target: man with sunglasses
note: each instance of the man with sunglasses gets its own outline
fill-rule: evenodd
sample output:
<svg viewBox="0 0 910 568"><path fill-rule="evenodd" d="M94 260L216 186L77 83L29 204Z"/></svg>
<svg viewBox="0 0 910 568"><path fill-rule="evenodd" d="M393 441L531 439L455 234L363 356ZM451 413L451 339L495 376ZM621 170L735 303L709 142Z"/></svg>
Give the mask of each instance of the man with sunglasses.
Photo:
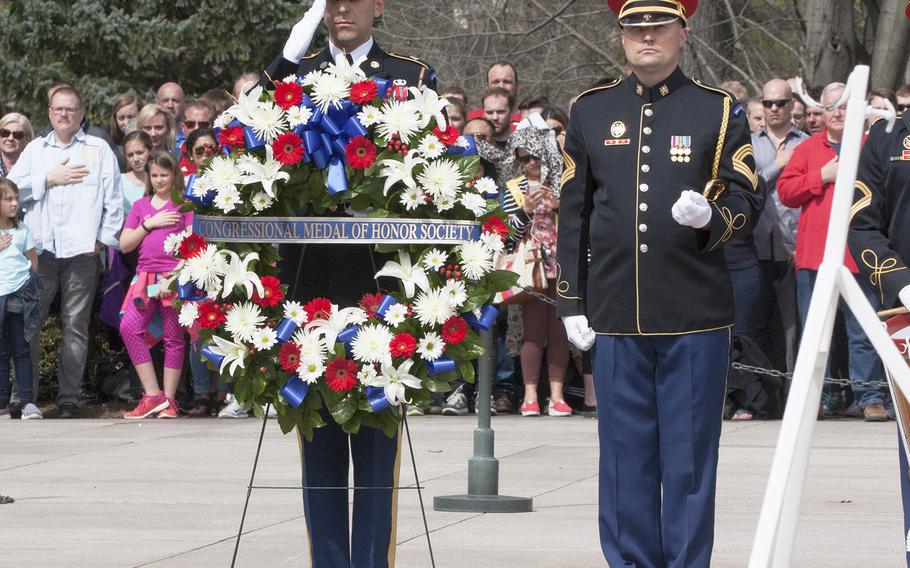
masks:
<svg viewBox="0 0 910 568"><path fill-rule="evenodd" d="M750 233L762 209L763 195L756 172L745 111L728 92L699 83L683 74L678 65L688 35L687 20L698 6L695 0L607 0L618 19L630 76L580 94L573 107L565 145L565 169L560 198L558 304L570 341L584 351L592 347L600 446L600 542L609 566L708 568L713 542L716 474L722 411L730 359L733 298L723 247L730 239Z"/></svg>
<svg viewBox="0 0 910 568"><path fill-rule="evenodd" d="M183 172L194 171L193 160L191 153L191 148L188 147L187 141L192 133L198 129L206 129L211 128L214 118L214 109L202 100L192 100L185 105L183 112L183 117L179 124L182 139L177 141L177 157L180 161L180 166Z"/></svg>
<svg viewBox="0 0 910 568"><path fill-rule="evenodd" d="M903 114L910 108L910 84L903 86L896 91L895 95L897 103L896 108L899 118L902 118Z"/></svg>

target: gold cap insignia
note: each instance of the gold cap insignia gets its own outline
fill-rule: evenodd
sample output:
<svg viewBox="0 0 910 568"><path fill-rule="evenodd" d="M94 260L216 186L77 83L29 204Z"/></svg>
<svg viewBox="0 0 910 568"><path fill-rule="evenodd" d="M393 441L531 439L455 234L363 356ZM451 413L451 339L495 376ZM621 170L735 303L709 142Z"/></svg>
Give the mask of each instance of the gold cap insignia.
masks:
<svg viewBox="0 0 910 568"><path fill-rule="evenodd" d="M621 121L615 121L611 126L611 133L614 138L620 138L626 131L626 125Z"/></svg>

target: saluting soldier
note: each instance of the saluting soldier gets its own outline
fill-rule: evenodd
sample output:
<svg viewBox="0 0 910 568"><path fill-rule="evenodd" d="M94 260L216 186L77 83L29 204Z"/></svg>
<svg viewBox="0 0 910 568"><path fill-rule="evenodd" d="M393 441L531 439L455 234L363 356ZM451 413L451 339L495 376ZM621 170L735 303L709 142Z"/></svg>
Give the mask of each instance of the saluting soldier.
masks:
<svg viewBox="0 0 910 568"><path fill-rule="evenodd" d="M398 485L399 435L391 439L377 429L364 427L355 435L347 435L326 412L323 417L327 425L315 431L311 441L302 440L303 497L306 521L310 540L310 566L322 568L385 568L394 567L397 491L389 489ZM352 63L361 61L360 68L368 77L386 79L406 86L436 88L436 74L432 68L418 59L391 54L382 50L372 37L373 21L383 13L385 0L317 0L293 29L281 55L272 62L260 82L269 89L290 74L301 76L344 58ZM374 276L384 263L368 245L316 244L308 246L280 245L282 281L289 284L289 297L303 301L325 296L343 308L357 305L363 294L379 292ZM329 31L329 43L325 48L307 55L311 40L322 21ZM384 488L354 490L352 525L349 527L348 492L351 457L354 470L354 486ZM343 216L346 212L339 208L333 215ZM308 487L330 487L339 489L305 489Z"/></svg>
<svg viewBox="0 0 910 568"><path fill-rule="evenodd" d="M609 565L648 568L709 567L713 542L716 473L722 410L730 357L733 297L724 258L724 243L753 229L763 205L745 113L729 93L688 78L677 65L687 36L687 20L696 10L697 0L607 0L618 17L624 50L632 72L628 77L581 93L573 107L566 142L558 243L558 307L571 341L584 351L594 346L594 372L599 413L600 463L600 540Z"/></svg>
<svg viewBox="0 0 910 568"><path fill-rule="evenodd" d="M904 113L890 134L886 130L886 121L878 121L871 129L862 150L858 169L848 242L850 251L862 274L877 293L884 309L903 306L910 309L910 273L907 262L910 258L910 113ZM900 459L900 474L904 516L904 532L910 544L910 472L905 445L907 441L910 411L903 394L894 400L898 410L902 441L899 445ZM905 14L910 20L910 1ZM910 567L910 551L905 559Z"/></svg>

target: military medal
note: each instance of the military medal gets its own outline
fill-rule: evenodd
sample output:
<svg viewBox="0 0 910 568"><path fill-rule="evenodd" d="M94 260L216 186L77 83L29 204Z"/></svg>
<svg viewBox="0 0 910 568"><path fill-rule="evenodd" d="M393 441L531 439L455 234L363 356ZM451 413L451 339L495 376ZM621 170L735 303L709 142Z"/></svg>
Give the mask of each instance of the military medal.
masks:
<svg viewBox="0 0 910 568"><path fill-rule="evenodd" d="M686 163L690 162L692 150L691 148L692 142L692 136L683 136L675 135L671 136L670 151L670 157L673 162Z"/></svg>

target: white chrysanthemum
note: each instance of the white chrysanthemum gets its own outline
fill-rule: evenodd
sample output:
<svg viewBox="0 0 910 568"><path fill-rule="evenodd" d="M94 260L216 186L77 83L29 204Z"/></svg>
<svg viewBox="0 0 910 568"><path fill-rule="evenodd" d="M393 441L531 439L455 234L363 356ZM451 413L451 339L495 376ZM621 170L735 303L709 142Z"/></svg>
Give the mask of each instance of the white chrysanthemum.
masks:
<svg viewBox="0 0 910 568"><path fill-rule="evenodd" d="M294 129L298 126L308 124L312 116L312 112L307 106L295 106L290 108L286 111L290 129Z"/></svg>
<svg viewBox="0 0 910 568"><path fill-rule="evenodd" d="M221 129L227 128L228 124L235 118L227 112L224 112L215 119L213 123L214 128Z"/></svg>
<svg viewBox="0 0 910 568"><path fill-rule="evenodd" d="M277 342L277 336L275 330L268 327L263 327L258 329L257 329L253 335L252 342L254 347L258 350L270 350Z"/></svg>
<svg viewBox="0 0 910 568"><path fill-rule="evenodd" d="M208 245L203 251L192 258L186 260L183 269L180 274L179 283L183 284L192 281L200 288L210 294L221 289L221 277L225 275L227 270L227 262L215 245Z"/></svg>
<svg viewBox="0 0 910 568"><path fill-rule="evenodd" d="M451 196L447 195L443 195L434 201L435 206L439 212L444 212L450 210L454 207L456 203L455 199Z"/></svg>
<svg viewBox="0 0 910 568"><path fill-rule="evenodd" d="M331 73L322 73L317 76L312 84L312 100L323 112L327 112L330 107L340 108L343 100L349 97L351 83L344 78Z"/></svg>
<svg viewBox="0 0 910 568"><path fill-rule="evenodd" d="M417 352L419 353L424 360L433 361L442 356L445 347L445 343L437 333L433 332L427 332L424 337L419 340Z"/></svg>
<svg viewBox="0 0 910 568"><path fill-rule="evenodd" d="M436 289L420 293L417 297L414 304L414 310L415 314L421 323L425 326L440 325L455 314L447 294L442 287Z"/></svg>
<svg viewBox="0 0 910 568"><path fill-rule="evenodd" d="M451 279L446 282L446 283L443 289L453 309L458 309L467 299L467 292L464 282Z"/></svg>
<svg viewBox="0 0 910 568"><path fill-rule="evenodd" d="M429 195L437 202L442 196L448 196L453 199L455 198L464 181L461 172L456 164L452 160L446 159L442 159L427 164L424 168L423 172L417 176L417 180Z"/></svg>
<svg viewBox="0 0 910 568"><path fill-rule="evenodd" d="M233 337L235 341L252 342L257 329L265 322L266 318L262 314L259 306L250 302L235 304L229 308L226 317L225 328Z"/></svg>
<svg viewBox="0 0 910 568"><path fill-rule="evenodd" d="M491 254L501 253L504 249L504 243L501 236L495 233L484 233L480 235L480 240Z"/></svg>
<svg viewBox="0 0 910 568"><path fill-rule="evenodd" d="M192 228L188 228L181 232L169 234L165 239L163 246L164 252L171 254L175 254L185 238L192 233Z"/></svg>
<svg viewBox="0 0 910 568"><path fill-rule="evenodd" d="M361 111L357 115L358 121L365 127L369 127L378 123L382 117L382 113L379 108L371 105L363 107Z"/></svg>
<svg viewBox="0 0 910 568"><path fill-rule="evenodd" d="M492 256L482 241L472 241L464 243L460 247L461 265L465 276L472 280L476 280L493 269Z"/></svg>
<svg viewBox="0 0 910 568"><path fill-rule="evenodd" d="M203 188L207 191L210 189L221 189L230 187L234 187L243 183L243 178L242 173L235 160L230 157L222 155L218 155L210 161L202 178L196 180L196 185L201 181L209 186Z"/></svg>
<svg viewBox="0 0 910 568"><path fill-rule="evenodd" d="M308 357L323 357L326 352L325 346L319 334L303 329L299 329L291 339L300 348L301 358Z"/></svg>
<svg viewBox="0 0 910 568"><path fill-rule="evenodd" d="M300 82L302 86L309 86L313 85L316 81L323 73L318 70L314 70L304 75Z"/></svg>
<svg viewBox="0 0 910 568"><path fill-rule="evenodd" d="M428 159L435 159L441 156L445 153L446 149L445 145L441 143L439 139L434 134L429 134L423 138L423 139L418 147L418 152Z"/></svg>
<svg viewBox="0 0 910 568"><path fill-rule="evenodd" d="M422 120L418 109L409 101L402 101L391 100L384 103L381 111L382 115L378 127L378 131L385 139L390 140L394 134L398 134L403 144L409 144L412 136L420 130Z"/></svg>
<svg viewBox="0 0 910 568"><path fill-rule="evenodd" d="M192 195L198 199L203 199L207 197L209 192L214 189L213 181L208 174L199 177L198 176L192 186Z"/></svg>
<svg viewBox="0 0 910 568"><path fill-rule="evenodd" d="M187 301L182 304L178 320L179 324L184 327L188 328L193 326L198 318L198 307L196 303Z"/></svg>
<svg viewBox="0 0 910 568"><path fill-rule="evenodd" d="M499 191L495 181L489 177L483 177L475 181L474 188L477 192L485 194L491 194L498 193Z"/></svg>
<svg viewBox="0 0 910 568"><path fill-rule="evenodd" d="M235 187L231 186L217 190L213 205L225 213L229 213L234 210L239 203L241 198L239 190Z"/></svg>
<svg viewBox="0 0 910 568"><path fill-rule="evenodd" d="M254 208L258 213L266 209L267 209L273 205L274 201L270 196L263 191L260 191L252 197L252 203Z"/></svg>
<svg viewBox="0 0 910 568"><path fill-rule="evenodd" d="M250 112L249 119L249 125L259 137L263 139L266 143L271 144L278 136L283 131L287 128L284 112L280 107L271 102L263 102L258 105Z"/></svg>
<svg viewBox="0 0 910 568"><path fill-rule="evenodd" d="M365 386L379 386L377 379L378 375L374 366L370 364L362 366L357 375L358 380Z"/></svg>
<svg viewBox="0 0 910 568"><path fill-rule="evenodd" d="M284 83L292 83L296 81L298 77L294 74L290 74L283 78L282 81Z"/></svg>
<svg viewBox="0 0 910 568"><path fill-rule="evenodd" d="M383 321L394 328L404 322L407 317L408 311L406 306L400 303L393 305L388 309L383 317Z"/></svg>
<svg viewBox="0 0 910 568"><path fill-rule="evenodd" d="M487 210L487 201L480 194L474 193L464 193L460 199L461 204L473 214L477 217L481 217Z"/></svg>
<svg viewBox="0 0 910 568"><path fill-rule="evenodd" d="M308 384L313 384L322 376L326 369L323 356L311 356L301 357L297 372L299 377Z"/></svg>
<svg viewBox="0 0 910 568"><path fill-rule="evenodd" d="M422 261L423 264L426 269L436 271L443 267L448 259L448 254L435 248L433 248L426 252Z"/></svg>
<svg viewBox="0 0 910 568"><path fill-rule="evenodd" d="M425 203L425 194L419 187L414 187L412 188L406 188L404 192L400 195L400 203L405 207L407 211L413 211Z"/></svg>
<svg viewBox="0 0 910 568"><path fill-rule="evenodd" d="M379 324L369 324L360 328L357 335L351 344L352 352L354 359L358 361L370 363L379 363L391 358L389 345L393 338L393 334L386 326Z"/></svg>
<svg viewBox="0 0 910 568"><path fill-rule="evenodd" d="M291 320L300 327L309 319L307 314L299 302L288 301L284 303L284 317Z"/></svg>

